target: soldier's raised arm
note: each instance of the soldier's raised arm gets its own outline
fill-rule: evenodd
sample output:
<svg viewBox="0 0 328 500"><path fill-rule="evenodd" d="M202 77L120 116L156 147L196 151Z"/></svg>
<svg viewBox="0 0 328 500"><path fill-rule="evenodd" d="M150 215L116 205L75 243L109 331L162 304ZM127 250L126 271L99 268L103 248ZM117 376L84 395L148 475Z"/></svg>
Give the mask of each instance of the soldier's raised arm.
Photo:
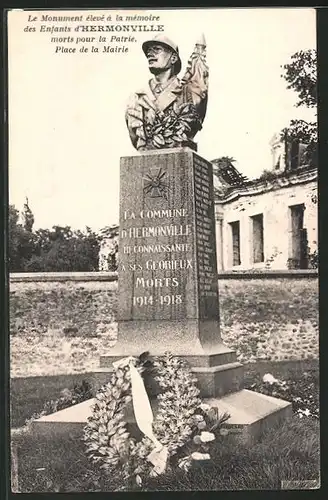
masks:
<svg viewBox="0 0 328 500"><path fill-rule="evenodd" d="M204 118L206 113L208 93L208 89L209 69L206 60L206 43L204 35L202 35L195 45L195 47L188 61L186 70L181 82L182 84L187 85L192 95L193 101L199 111L202 121Z"/></svg>

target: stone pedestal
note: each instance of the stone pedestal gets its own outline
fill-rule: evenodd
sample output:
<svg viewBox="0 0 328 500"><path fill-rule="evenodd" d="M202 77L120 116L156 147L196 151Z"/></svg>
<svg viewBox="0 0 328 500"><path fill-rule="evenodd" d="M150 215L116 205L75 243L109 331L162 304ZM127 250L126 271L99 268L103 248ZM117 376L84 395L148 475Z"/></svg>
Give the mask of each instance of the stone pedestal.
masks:
<svg viewBox="0 0 328 500"><path fill-rule="evenodd" d="M243 369L234 352L223 344L220 335L213 182L212 165L189 148L180 148L143 153L137 156L121 158L120 189L120 221L118 279L118 341L110 357L101 357L101 367L110 367L115 359L130 355L139 355L146 350L152 355L160 355L167 351L186 359L197 374L202 396L220 396L228 392L239 390L242 386Z"/></svg>

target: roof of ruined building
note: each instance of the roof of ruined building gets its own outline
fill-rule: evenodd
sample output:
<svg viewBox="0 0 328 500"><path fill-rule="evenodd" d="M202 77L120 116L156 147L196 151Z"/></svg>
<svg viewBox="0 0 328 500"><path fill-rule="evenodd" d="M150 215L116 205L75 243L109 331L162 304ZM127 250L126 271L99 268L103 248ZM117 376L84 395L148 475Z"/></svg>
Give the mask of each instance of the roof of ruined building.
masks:
<svg viewBox="0 0 328 500"><path fill-rule="evenodd" d="M260 177L249 180L238 186L229 186L220 192L215 189L216 199L223 202L231 198L234 194L238 195L238 193L242 195L250 193L255 194L260 191L271 189L278 189L282 187L285 187L290 184L297 184L316 179L317 175L317 168L314 166L304 165L292 170L286 170L278 172L273 171L265 171Z"/></svg>
<svg viewBox="0 0 328 500"><path fill-rule="evenodd" d="M316 166L306 165L302 165L295 169L286 169L282 171L269 170L265 171L258 177L253 179L249 179L238 171L237 168L232 165L228 165L220 164L218 160L211 160L215 167L215 174L213 177L215 195L217 199L223 199L233 192L237 191L241 188L245 189L252 188L263 183L267 184L271 184L277 181L293 177L305 174L316 170Z"/></svg>
<svg viewBox="0 0 328 500"><path fill-rule="evenodd" d="M231 163L222 162L219 158L211 161L215 168L214 169L215 174L213 178L214 188L215 193L218 197L222 197L226 195L232 188L243 186L247 181L248 183L248 178L244 175Z"/></svg>
<svg viewBox="0 0 328 500"><path fill-rule="evenodd" d="M216 168L216 174L219 179L230 186L241 185L249 179L245 175L238 171L238 169L231 163L227 164L223 162L221 163L220 159L216 160L212 160L212 162Z"/></svg>

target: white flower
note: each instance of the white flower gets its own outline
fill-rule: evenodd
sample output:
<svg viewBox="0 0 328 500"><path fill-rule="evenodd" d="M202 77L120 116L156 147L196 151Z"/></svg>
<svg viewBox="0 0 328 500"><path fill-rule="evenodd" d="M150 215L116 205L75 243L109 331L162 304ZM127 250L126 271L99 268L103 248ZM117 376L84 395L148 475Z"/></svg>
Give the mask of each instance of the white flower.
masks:
<svg viewBox="0 0 328 500"><path fill-rule="evenodd" d="M197 426L199 430L205 429L206 427L206 422L204 421L202 421L198 423Z"/></svg>
<svg viewBox="0 0 328 500"><path fill-rule="evenodd" d="M191 456L193 460L208 460L210 459L210 455L207 453L193 452Z"/></svg>
<svg viewBox="0 0 328 500"><path fill-rule="evenodd" d="M193 439L194 443L198 445L199 443L200 445L202 441L200 436L199 435L195 435Z"/></svg>
<svg viewBox="0 0 328 500"><path fill-rule="evenodd" d="M215 440L215 437L213 433L204 431L206 432L202 432L200 436L201 441L205 443L207 442L211 442L211 441Z"/></svg>
<svg viewBox="0 0 328 500"><path fill-rule="evenodd" d="M195 421L198 422L202 422L204 421L204 417L202 415L196 414L194 416Z"/></svg>
<svg viewBox="0 0 328 500"><path fill-rule="evenodd" d="M136 478L136 483L140 486L142 484L142 480L140 476L138 475L136 475L135 480Z"/></svg>
<svg viewBox="0 0 328 500"><path fill-rule="evenodd" d="M211 406L205 403L203 403L200 405L200 409L205 412L208 412L211 408Z"/></svg>
<svg viewBox="0 0 328 500"><path fill-rule="evenodd" d="M264 375L262 380L263 380L264 383L268 383L271 384L276 383L279 381L274 377L272 376L274 375L272 375L268 373Z"/></svg>

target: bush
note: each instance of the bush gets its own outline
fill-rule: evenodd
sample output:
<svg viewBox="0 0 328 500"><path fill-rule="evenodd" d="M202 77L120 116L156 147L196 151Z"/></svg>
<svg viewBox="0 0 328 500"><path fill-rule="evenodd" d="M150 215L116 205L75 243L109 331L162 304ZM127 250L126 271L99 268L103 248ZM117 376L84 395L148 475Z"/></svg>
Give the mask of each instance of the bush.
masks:
<svg viewBox="0 0 328 500"><path fill-rule="evenodd" d="M52 230L46 229L33 230L34 217L29 207L27 201L23 217L25 222L22 225L19 221L20 217L19 211L12 205L9 206L8 232L9 254L9 268L10 272L49 272L98 271L98 263L101 237L86 226L85 231L73 230L68 226L53 226Z"/></svg>
<svg viewBox="0 0 328 500"><path fill-rule="evenodd" d="M293 412L301 418L305 416L310 418L319 419L319 378L317 369L303 372L300 377L287 378L284 380L277 380L269 374L264 375L263 380L257 380L248 386L249 389L271 396L283 399L292 403Z"/></svg>

